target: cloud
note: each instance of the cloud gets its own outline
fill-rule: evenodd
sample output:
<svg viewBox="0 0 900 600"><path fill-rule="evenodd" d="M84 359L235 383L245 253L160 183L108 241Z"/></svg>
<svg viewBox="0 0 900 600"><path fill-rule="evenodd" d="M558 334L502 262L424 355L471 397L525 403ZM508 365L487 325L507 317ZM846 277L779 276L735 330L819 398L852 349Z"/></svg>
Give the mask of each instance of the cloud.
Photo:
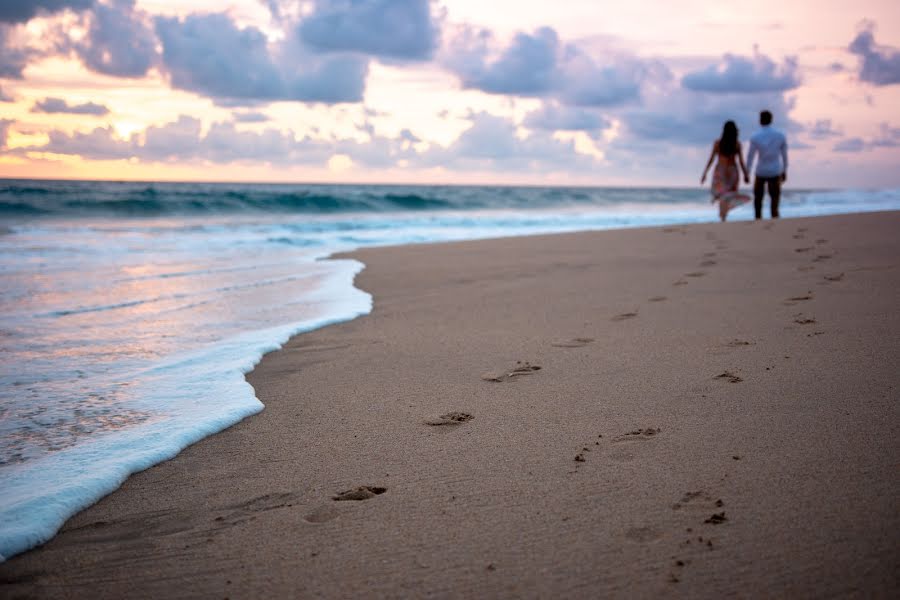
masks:
<svg viewBox="0 0 900 600"><path fill-rule="evenodd" d="M789 133L799 131L802 127L789 117L795 102L779 93L759 94L704 94L682 89L664 91L649 98L644 106L624 112L621 118L629 139L672 143L677 145L702 147L709 146L720 136L724 122L728 120L735 121L741 133L741 139L746 141L758 125L758 116L761 109L773 112L775 126Z"/></svg>
<svg viewBox="0 0 900 600"><path fill-rule="evenodd" d="M533 34L518 32L505 48L499 47L490 31L466 27L460 29L450 38L442 56L442 64L459 78L463 87L495 94L553 98L563 103L576 106L605 107L617 106L639 99L642 83L652 75L666 74L656 63L653 68L633 57L609 54L601 60L576 45L562 42L554 29L547 27L538 28Z"/></svg>
<svg viewBox="0 0 900 600"><path fill-rule="evenodd" d="M403 160L407 165L411 161L418 161L421 157L413 146L415 137L409 130L403 130L397 138L388 138L383 136L373 135L364 141L346 139L338 141L335 145L335 152L349 156L354 162L368 167L383 168L395 167Z"/></svg>
<svg viewBox="0 0 900 600"><path fill-rule="evenodd" d="M34 51L16 45L11 38L12 27L0 23L0 78L21 79L23 76L23 71L29 60L34 55Z"/></svg>
<svg viewBox="0 0 900 600"><path fill-rule="evenodd" d="M41 101L36 101L30 112L39 113L58 114L62 113L67 114L72 114L102 116L107 114L111 111L104 105L90 102L74 105L70 105L63 99L53 97L49 97Z"/></svg>
<svg viewBox="0 0 900 600"><path fill-rule="evenodd" d="M67 9L77 10L84 10L94 5L95 0L3 0L0 4L0 22L13 23L24 23L41 13L49 14Z"/></svg>
<svg viewBox="0 0 900 600"><path fill-rule="evenodd" d="M237 105L283 100L330 103L356 102L362 99L368 67L367 59L354 55L316 56L305 50L297 40L289 38L272 50L266 37L259 29L252 27L239 29L229 17L223 14L190 15L184 19L156 17L156 31L163 45L162 65L173 87L212 97L222 104Z"/></svg>
<svg viewBox="0 0 900 600"><path fill-rule="evenodd" d="M894 127L885 122L880 124L878 133L872 138L868 140L860 137L853 137L844 139L840 141L833 146L833 150L837 152L848 153L856 153L883 148L896 148L900 147L900 127Z"/></svg>
<svg viewBox="0 0 900 600"><path fill-rule="evenodd" d="M19 149L23 152L32 151L81 156L86 159L107 160L128 158L133 155L134 144L133 140L121 140L115 137L115 130L110 126L105 127L99 127L89 132L74 132L70 134L56 130L49 132L47 143L42 146L35 146Z"/></svg>
<svg viewBox="0 0 900 600"><path fill-rule="evenodd" d="M0 149L5 149L7 144L8 134L9 127L15 122L10 119L0 119Z"/></svg>
<svg viewBox="0 0 900 600"><path fill-rule="evenodd" d="M526 136L519 135L516 125L510 120L485 113L471 115L472 126L448 147L433 146L421 152L415 146L423 142L409 130L403 130L394 138L373 134L364 139L318 139L297 136L293 131L268 128L262 131L243 131L232 122L214 122L206 129L198 118L183 115L174 121L149 127L124 139L118 137L112 127L98 127L90 131L69 133L58 130L50 131L47 144L16 149L17 153L40 152L73 155L95 160L119 160L135 158L145 162L178 163L209 162L219 164L248 163L266 163L280 165L314 164L323 166L336 154L346 155L359 165L375 168L388 168L403 165L465 169L481 169L496 166L514 170L553 168L566 171L597 165L592 157L578 153L573 142L555 139L550 132L539 131Z"/></svg>
<svg viewBox="0 0 900 600"><path fill-rule="evenodd" d="M886 122L879 124L879 131L874 137L867 139L860 137L852 137L843 139L837 142L833 147L833 151L843 153L857 153L868 151L876 150L880 148L900 148L900 127L895 127Z"/></svg>
<svg viewBox="0 0 900 600"><path fill-rule="evenodd" d="M595 132L607 129L610 125L610 121L594 110L577 107L564 106L553 102L543 104L540 108L527 114L523 122L524 126L530 129L535 129L551 131L580 131Z"/></svg>
<svg viewBox="0 0 900 600"><path fill-rule="evenodd" d="M823 119L815 121L808 129L807 132L808 137L815 140L820 140L834 137L838 137L842 135L842 131L835 129L830 119Z"/></svg>
<svg viewBox="0 0 900 600"><path fill-rule="evenodd" d="M448 146L429 149L421 158L420 163L425 166L440 166L445 168L480 169L496 167L515 170L524 170L536 168L559 168L567 171L596 164L594 158L577 152L573 142L555 139L550 132L538 131L523 137L518 134L516 125L511 120L487 113L482 112L471 115L471 126L461 134L457 140Z"/></svg>
<svg viewBox="0 0 900 600"><path fill-rule="evenodd" d="M231 122L218 122L211 124L206 132L202 134L200 121L191 117L181 116L176 122L149 128L145 131L144 140L136 155L143 160L166 162L177 162L198 159L220 164L261 162L286 165L305 164L324 164L335 152L333 143L325 140L316 140L306 137L297 139L292 131L268 128L260 132L239 130Z"/></svg>
<svg viewBox="0 0 900 600"><path fill-rule="evenodd" d="M121 77L142 77L157 62L157 41L149 25L149 17L143 12L135 9L135 0L110 0L83 2L50 2L36 3L47 9L78 8L89 9L77 20L78 28L85 28L84 36L73 39L68 28L59 22L52 22L42 34L40 41L29 35L23 27L16 28L0 23L0 77L21 78L23 69L30 61L47 56L74 52L89 69L100 73ZM17 39L13 41L13 32Z"/></svg>
<svg viewBox="0 0 900 600"><path fill-rule="evenodd" d="M798 71L796 59L791 57L786 58L781 66L764 55L755 52L751 58L726 53L720 62L697 71L686 74L682 79L682 86L693 91L716 93L747 93L782 92L798 87L801 81Z"/></svg>
<svg viewBox="0 0 900 600"><path fill-rule="evenodd" d="M868 147L863 139L858 137L854 137L850 138L847 138L838 142L832 147L835 152L848 153L856 153L864 150Z"/></svg>
<svg viewBox="0 0 900 600"><path fill-rule="evenodd" d="M136 154L142 159L154 161L174 161L195 158L200 154L200 147L202 143L202 123L199 119L182 114L176 121L156 126L150 126L144 131L143 144L138 145L136 137L134 143Z"/></svg>
<svg viewBox="0 0 900 600"><path fill-rule="evenodd" d="M507 48L491 61L489 55L490 33L483 31L466 30L454 42L450 52L457 58L451 58L450 67L460 78L464 88L475 88L489 93L523 95L544 95L560 86L557 71L557 55L560 45L559 38L553 29L546 27L537 30L534 34L518 33Z"/></svg>
<svg viewBox="0 0 900 600"><path fill-rule="evenodd" d="M314 0L312 12L299 23L298 32L303 41L315 50L322 52L356 52L375 57L408 60L426 60L431 58L439 38L439 25L432 16L430 0Z"/></svg>
<svg viewBox="0 0 900 600"><path fill-rule="evenodd" d="M240 123L257 123L266 122L270 120L269 116L261 112L252 111L248 112L237 112L232 115L235 122Z"/></svg>
<svg viewBox="0 0 900 600"><path fill-rule="evenodd" d="M2 88L0 88L0 102L14 102L14 98L10 95L2 90Z"/></svg>
<svg viewBox="0 0 900 600"><path fill-rule="evenodd" d="M891 85L900 83L900 52L892 48L878 47L874 39L874 25L870 23L865 23L864 28L849 45L848 50L861 58L859 77L862 81L879 86Z"/></svg>
<svg viewBox="0 0 900 600"><path fill-rule="evenodd" d="M564 84L559 97L565 103L577 106L596 107L615 107L640 99L642 84L649 78L668 79L670 75L667 69L659 63L649 62L645 63L633 57L619 56L613 57L611 64L601 64L575 47L569 46L566 51L566 58L562 68Z"/></svg>
<svg viewBox="0 0 900 600"><path fill-rule="evenodd" d="M881 123L879 134L873 139L871 143L873 147L900 147L900 127L894 127L886 123Z"/></svg>
<svg viewBox="0 0 900 600"><path fill-rule="evenodd" d="M150 26L149 18L145 13L135 10L135 0L110 0L109 2L97 4L89 17L90 25L84 39L73 44L73 49L87 67L97 72L118 77L142 77L155 65L158 59L156 38Z"/></svg>
<svg viewBox="0 0 900 600"><path fill-rule="evenodd" d="M20 152L49 152L58 154L75 155L94 160L119 160L135 158L146 162L181 163L192 161L207 161L221 164L261 162L287 165L304 164L324 164L336 151L336 141L316 140L306 137L298 139L293 132L269 128L261 132L240 131L233 123L221 122L212 123L205 132L200 120L183 114L175 121L150 127L125 139L119 138L112 127L99 127L87 132L68 133L57 130L49 132L47 144L16 149Z"/></svg>

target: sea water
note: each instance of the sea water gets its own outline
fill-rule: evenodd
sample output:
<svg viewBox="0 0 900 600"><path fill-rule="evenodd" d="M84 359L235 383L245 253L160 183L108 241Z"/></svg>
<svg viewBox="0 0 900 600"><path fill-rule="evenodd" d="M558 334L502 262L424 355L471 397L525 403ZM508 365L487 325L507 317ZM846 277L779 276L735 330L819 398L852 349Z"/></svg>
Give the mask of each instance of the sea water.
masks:
<svg viewBox="0 0 900 600"><path fill-rule="evenodd" d="M371 296L353 286L353 278L364 266L355 260L325 260L330 254L361 247L710 221L717 218L704 189L334 186L14 181L0 182L0 561L50 539L67 518L117 488L131 474L172 457L186 446L264 409L244 377L267 351L276 349L294 334L354 318L371 310ZM784 194L783 217L900 209L900 190L858 191L792 191ZM732 214L735 219L752 219L752 208L744 206Z"/></svg>

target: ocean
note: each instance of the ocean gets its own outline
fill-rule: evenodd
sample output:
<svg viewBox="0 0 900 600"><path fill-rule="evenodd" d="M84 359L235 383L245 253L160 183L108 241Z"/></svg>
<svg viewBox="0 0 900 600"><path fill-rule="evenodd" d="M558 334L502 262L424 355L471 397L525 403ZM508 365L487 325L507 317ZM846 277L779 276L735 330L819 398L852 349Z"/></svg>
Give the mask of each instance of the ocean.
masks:
<svg viewBox="0 0 900 600"><path fill-rule="evenodd" d="M718 220L705 188L581 188L153 183L0 180L0 561L50 539L67 518L117 488L130 474L175 456L183 448L264 409L244 377L264 353L279 348L291 335L361 316L371 311L372 297L352 284L364 265L354 260L325 260L331 254L363 247L712 221ZM782 201L782 217L900 209L900 189L882 190L787 190ZM733 220L752 219L752 207L743 206L730 215Z"/></svg>

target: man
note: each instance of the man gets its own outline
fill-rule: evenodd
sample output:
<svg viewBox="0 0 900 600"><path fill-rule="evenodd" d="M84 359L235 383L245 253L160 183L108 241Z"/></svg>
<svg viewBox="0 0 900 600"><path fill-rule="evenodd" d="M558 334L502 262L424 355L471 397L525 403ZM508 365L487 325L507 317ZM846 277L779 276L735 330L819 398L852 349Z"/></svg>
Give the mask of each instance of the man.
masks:
<svg viewBox="0 0 900 600"><path fill-rule="evenodd" d="M773 219L779 217L779 206L781 183L786 181L788 161L786 137L783 133L771 127L772 115L767 109L760 113L760 124L762 128L751 137L747 160L748 172L752 172L757 153L759 160L755 174L754 191L754 200L755 216L757 220L762 218L762 207L765 190L767 188L771 203L771 215Z"/></svg>

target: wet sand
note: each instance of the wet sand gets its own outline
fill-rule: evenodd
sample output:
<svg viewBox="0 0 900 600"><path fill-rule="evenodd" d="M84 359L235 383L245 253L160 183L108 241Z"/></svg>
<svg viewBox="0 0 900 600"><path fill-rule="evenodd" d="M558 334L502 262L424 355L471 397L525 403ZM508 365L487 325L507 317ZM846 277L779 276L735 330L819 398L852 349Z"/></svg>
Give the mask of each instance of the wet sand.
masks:
<svg viewBox="0 0 900 600"><path fill-rule="evenodd" d="M352 255L368 265L356 282L376 299L372 315L294 338L247 376L267 410L155 467L131 477L122 488L71 520L52 542L0 565L0 595L6 598L461 596L466 597L752 597L895 596L900 588L900 441L900 212L747 223L711 224L363 250Z"/></svg>

